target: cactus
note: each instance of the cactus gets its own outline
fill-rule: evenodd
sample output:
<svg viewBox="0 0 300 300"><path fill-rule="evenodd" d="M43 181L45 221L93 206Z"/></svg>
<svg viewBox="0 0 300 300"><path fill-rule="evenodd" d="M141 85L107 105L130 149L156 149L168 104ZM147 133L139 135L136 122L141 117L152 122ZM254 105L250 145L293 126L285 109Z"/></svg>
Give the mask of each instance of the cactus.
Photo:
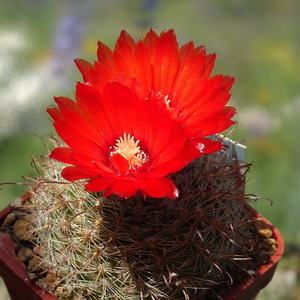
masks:
<svg viewBox="0 0 300 300"><path fill-rule="evenodd" d="M65 144L61 145L52 137L54 147L47 157L33 160L39 175L27 183L32 187L30 201L15 208L16 221L5 220L8 225L14 223L12 232L21 246L18 255L26 264L29 276L36 284L63 299L143 300L218 299L246 276L255 272L260 260L266 261L274 245L271 240L266 241L261 259L254 259L254 253L260 253L262 242L255 242L255 223L245 204L251 197L244 194L245 173L250 165L240 163L228 155L228 146L215 136L234 124L235 108L226 105L230 97L229 92L234 81L233 77L220 75L210 76L216 55L207 53L203 46L195 47L192 41L179 48L175 32L171 30L158 34L151 29L144 39L137 42L123 30L113 51L102 43L98 43L97 60L93 65L81 59L75 61L84 81L76 85L75 101L65 97L55 97L57 106L46 109L54 122L53 126Z"/></svg>
<svg viewBox="0 0 300 300"><path fill-rule="evenodd" d="M127 199L114 195L104 197L99 193L92 193L85 191L84 182L68 182L61 178L61 170L65 164L46 158L34 161L40 177L32 179L31 199L21 209L26 212L26 234L21 232L17 237L33 244L33 253L27 263L29 276L38 285L56 295L60 299L132 299L136 300L173 299L215 299L224 292L241 276L244 262L249 260L250 245L249 218L244 206L247 197L243 193L244 174L241 170L248 166L240 166L226 155L226 151L221 151L198 158L181 171L173 174L173 180L182 193L175 199L145 197L138 194Z"/></svg>

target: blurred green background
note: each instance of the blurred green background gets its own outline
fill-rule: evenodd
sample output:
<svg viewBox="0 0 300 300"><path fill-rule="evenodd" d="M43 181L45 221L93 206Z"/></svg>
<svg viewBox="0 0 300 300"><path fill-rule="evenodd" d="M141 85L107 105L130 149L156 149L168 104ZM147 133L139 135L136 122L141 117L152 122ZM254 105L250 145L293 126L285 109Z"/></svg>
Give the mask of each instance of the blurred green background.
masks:
<svg viewBox="0 0 300 300"><path fill-rule="evenodd" d="M125 29L135 38L143 37L150 27L159 32L174 27L180 44L193 40L196 45L205 45L208 53L217 52L218 56L214 72L238 77L232 91L231 103L239 112L235 118L239 124L233 135L234 140L246 139L248 150L248 162L254 162L248 178L247 192L272 199L273 205L267 200L260 200L253 206L280 229L287 243L287 249L281 272L292 272L291 279L287 284L292 286L285 299L300 299L296 285L299 270L300 224L300 144L299 140L300 116L300 0L247 0L243 1L233 0L220 1L214 0L84 0L0 0L0 183L23 182L22 176L33 174L30 153L36 157L47 153L39 137L54 131L45 109L54 103L53 96L73 96L75 81L81 79L73 62L74 58L80 57L92 61L96 56L96 41L100 40L112 47L121 29ZM5 207L13 198L22 194L26 187L21 185L3 184L0 191L0 208ZM263 299L284 299L274 297L271 290L271 297L265 295Z"/></svg>

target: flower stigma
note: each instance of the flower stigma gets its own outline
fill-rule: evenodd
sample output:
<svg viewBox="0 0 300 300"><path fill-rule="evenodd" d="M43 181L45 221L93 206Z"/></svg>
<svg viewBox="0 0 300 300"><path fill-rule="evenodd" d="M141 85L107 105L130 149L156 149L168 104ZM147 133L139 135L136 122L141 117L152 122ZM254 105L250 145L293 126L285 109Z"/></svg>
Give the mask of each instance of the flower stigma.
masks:
<svg viewBox="0 0 300 300"><path fill-rule="evenodd" d="M115 146L111 147L110 157L111 156L112 157L117 154L121 155L121 156L127 160L129 169L131 169L135 170L143 165L147 160L147 155L141 149L140 151L140 146L138 146L140 140L135 140L134 136L132 136L129 134L124 133L124 135L118 139L117 138Z"/></svg>

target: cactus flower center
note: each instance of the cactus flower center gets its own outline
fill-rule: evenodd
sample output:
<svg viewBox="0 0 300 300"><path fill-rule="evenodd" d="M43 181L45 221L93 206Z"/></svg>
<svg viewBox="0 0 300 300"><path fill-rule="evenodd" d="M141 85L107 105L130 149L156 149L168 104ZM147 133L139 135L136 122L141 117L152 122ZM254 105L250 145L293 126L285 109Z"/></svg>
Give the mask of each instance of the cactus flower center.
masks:
<svg viewBox="0 0 300 300"><path fill-rule="evenodd" d="M124 133L125 134L118 139L117 138L115 146L111 147L111 151L110 154L113 164L118 171L122 174L126 174L129 169L136 170L144 164L147 160L147 156L144 151L141 150L139 144L140 140L135 140L134 136Z"/></svg>

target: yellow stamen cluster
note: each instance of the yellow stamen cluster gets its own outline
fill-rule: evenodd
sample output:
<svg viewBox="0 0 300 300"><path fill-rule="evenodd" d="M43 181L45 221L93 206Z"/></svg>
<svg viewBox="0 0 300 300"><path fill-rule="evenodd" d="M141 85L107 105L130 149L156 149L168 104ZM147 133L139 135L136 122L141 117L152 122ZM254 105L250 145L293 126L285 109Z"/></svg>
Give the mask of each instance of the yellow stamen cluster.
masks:
<svg viewBox="0 0 300 300"><path fill-rule="evenodd" d="M137 168L142 166L147 160L147 155L141 149L140 151L140 146L138 146L140 140L135 140L134 136L132 136L129 134L124 133L123 137L120 137L120 138L116 140L116 144L113 148L112 146L112 151L110 152L110 156L112 156L117 153L121 155L127 160L129 164L131 169L137 169Z"/></svg>

